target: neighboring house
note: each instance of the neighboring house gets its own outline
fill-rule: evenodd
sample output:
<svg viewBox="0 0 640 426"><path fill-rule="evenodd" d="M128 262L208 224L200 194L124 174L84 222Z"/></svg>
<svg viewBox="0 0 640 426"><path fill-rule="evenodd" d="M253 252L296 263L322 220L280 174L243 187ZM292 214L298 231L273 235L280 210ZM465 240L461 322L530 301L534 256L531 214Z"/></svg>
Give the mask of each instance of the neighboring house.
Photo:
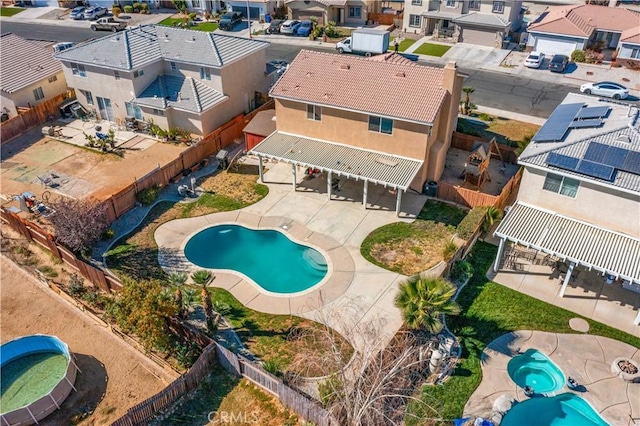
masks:
<svg viewBox="0 0 640 426"><path fill-rule="evenodd" d="M54 58L50 42L31 41L7 32L0 37L0 81L2 114L7 114L9 118L17 116L18 108L30 108L42 102L67 92L67 85L60 62Z"/></svg>
<svg viewBox="0 0 640 426"><path fill-rule="evenodd" d="M396 212L400 211L402 193L410 188L421 193L426 181L438 180L443 173L446 156L456 124L463 77L458 73L455 62L448 63L444 69L419 65L394 54L369 59L363 57L302 50L269 93L275 99L276 131L250 151L262 158L267 158L292 164L295 185L296 166L315 168L328 173L327 183L331 183L334 177L363 182L363 205L367 205L368 184L381 185L397 192Z"/></svg>
<svg viewBox="0 0 640 426"><path fill-rule="evenodd" d="M286 0L285 3L289 10L289 19L307 20L313 17L317 18L319 24L324 25L330 21L334 22L338 25L365 25L367 22L367 13L376 13L380 11L381 5L381 1L351 0Z"/></svg>
<svg viewBox="0 0 640 426"><path fill-rule="evenodd" d="M521 0L509 1L468 0L462 1L445 0L441 1L417 0L405 0L403 27L405 32L420 34L431 35L442 38L449 38L455 41L494 47L501 47L504 38L521 27L524 12Z"/></svg>
<svg viewBox="0 0 640 426"><path fill-rule="evenodd" d="M601 48L619 50L618 58L640 59L640 13L622 8L593 5L567 5L549 7L536 22L530 24L527 30L529 32L528 45L533 50L542 52L548 55L559 54L570 55L575 50L583 50L597 45Z"/></svg>
<svg viewBox="0 0 640 426"><path fill-rule="evenodd" d="M84 43L55 55L62 63L68 85L76 90L79 100L87 109L96 109L101 119L118 122L128 116L143 120L151 120L162 128L178 127L199 135L206 135L238 114L247 112L254 108L255 92L266 92L268 88L265 54L267 42L205 32L150 25L144 25L102 38Z"/></svg>
<svg viewBox="0 0 640 426"><path fill-rule="evenodd" d="M276 10L278 4L278 0L237 0L235 1L226 1L225 3L228 10L239 12L246 18L249 10L251 20L264 20L266 14L273 14Z"/></svg>
<svg viewBox="0 0 640 426"><path fill-rule="evenodd" d="M595 270L614 279L620 279L624 288L640 293L640 110L636 107L577 94L568 94L539 131L519 158L518 163L525 167L516 202L510 209L494 234L501 240L495 269L501 257L505 241L526 246L569 262L569 271L566 275L560 295L563 295L574 267L579 265L588 270ZM640 321L639 313L636 323Z"/></svg>

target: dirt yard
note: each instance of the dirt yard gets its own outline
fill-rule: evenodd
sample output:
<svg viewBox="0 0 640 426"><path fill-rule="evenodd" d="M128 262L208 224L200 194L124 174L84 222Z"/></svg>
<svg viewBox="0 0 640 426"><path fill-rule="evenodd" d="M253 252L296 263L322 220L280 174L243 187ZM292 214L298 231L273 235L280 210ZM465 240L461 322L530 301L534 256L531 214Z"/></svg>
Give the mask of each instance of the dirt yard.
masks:
<svg viewBox="0 0 640 426"><path fill-rule="evenodd" d="M0 314L2 343L22 335L37 333L56 335L68 345L77 358L77 364L82 373L78 373L75 384L77 392L72 392L59 410L45 419L41 424L58 425L66 424L99 425L109 424L125 413L127 409L163 389L177 375L168 373L74 308L54 295L51 291L36 284L35 279L2 257L1 262ZM78 424L79 414L94 412Z"/></svg>

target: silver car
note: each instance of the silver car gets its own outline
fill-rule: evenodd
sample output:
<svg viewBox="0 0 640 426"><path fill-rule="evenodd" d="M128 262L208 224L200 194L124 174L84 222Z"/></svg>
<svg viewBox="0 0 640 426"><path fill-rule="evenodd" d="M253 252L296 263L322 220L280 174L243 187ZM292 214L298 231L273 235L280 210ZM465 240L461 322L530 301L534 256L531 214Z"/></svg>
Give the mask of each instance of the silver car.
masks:
<svg viewBox="0 0 640 426"><path fill-rule="evenodd" d="M294 34L298 27L300 23L299 21L295 20L286 20L282 25L280 28L280 33L283 34Z"/></svg>
<svg viewBox="0 0 640 426"><path fill-rule="evenodd" d="M626 87L614 82L599 82L597 83L588 83L584 84L580 87L580 91L586 94L590 94L617 99L626 99L629 95L629 91Z"/></svg>

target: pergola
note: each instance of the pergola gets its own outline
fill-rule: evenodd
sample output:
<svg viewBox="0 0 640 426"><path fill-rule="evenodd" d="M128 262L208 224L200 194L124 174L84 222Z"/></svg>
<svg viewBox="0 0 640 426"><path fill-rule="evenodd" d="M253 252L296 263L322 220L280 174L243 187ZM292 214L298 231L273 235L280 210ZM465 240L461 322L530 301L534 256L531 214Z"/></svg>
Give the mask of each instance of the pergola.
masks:
<svg viewBox="0 0 640 426"><path fill-rule="evenodd" d="M297 185L296 166L316 168L323 172L327 172L327 189L329 200L332 195L332 175L341 176L363 182L363 205L366 209L368 186L369 182L391 188L397 191L396 214L399 216L402 198L402 193L406 191L423 165L423 161L355 147L276 131L269 136L248 152L258 156L260 180L263 181L263 171L262 158L270 159L291 164L294 192Z"/></svg>
<svg viewBox="0 0 640 426"><path fill-rule="evenodd" d="M560 291L560 297L563 297L571 276L576 265L580 265L590 270L595 270L614 278L623 280L629 286L640 285L640 239L568 217L516 201L493 234L500 239L499 248L493 270L497 273L506 240L556 257L570 263ZM640 324L640 311L634 321L635 326Z"/></svg>

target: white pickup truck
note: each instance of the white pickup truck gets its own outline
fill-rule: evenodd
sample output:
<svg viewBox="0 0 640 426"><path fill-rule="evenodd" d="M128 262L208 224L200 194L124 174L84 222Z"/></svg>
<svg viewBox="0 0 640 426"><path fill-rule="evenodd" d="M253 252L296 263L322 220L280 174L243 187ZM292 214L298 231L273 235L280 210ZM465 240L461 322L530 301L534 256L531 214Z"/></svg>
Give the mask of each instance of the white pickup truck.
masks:
<svg viewBox="0 0 640 426"><path fill-rule="evenodd" d="M117 20L112 17L103 17L92 23L90 27L92 31L102 30L106 30L114 32L126 29L127 23L122 21Z"/></svg>

